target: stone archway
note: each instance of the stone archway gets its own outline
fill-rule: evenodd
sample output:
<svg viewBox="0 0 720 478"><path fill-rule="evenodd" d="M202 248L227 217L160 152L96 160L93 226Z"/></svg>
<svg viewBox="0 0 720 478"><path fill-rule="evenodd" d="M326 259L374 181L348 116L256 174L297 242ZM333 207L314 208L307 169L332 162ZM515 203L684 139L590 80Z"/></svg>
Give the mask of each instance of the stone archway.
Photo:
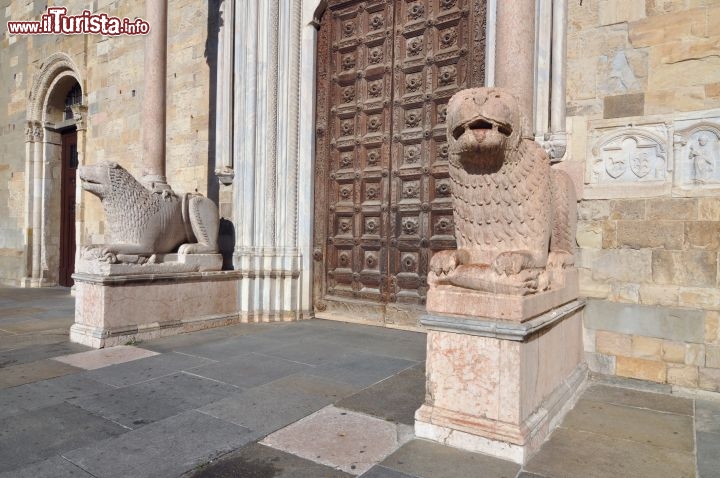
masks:
<svg viewBox="0 0 720 478"><path fill-rule="evenodd" d="M28 103L26 130L26 249L28 266L24 286L36 287L57 285L60 279L62 230L72 229L70 237L77 237L79 224L75 218L65 215L67 223L62 223L61 205L76 210L76 204L63 204L62 196L76 198L79 194L63 194L63 164L61 160L63 135L74 131L77 139L77 149L72 161L82 165L85 140L85 90L78 67L66 53L56 53L46 59L33 79L31 92ZM80 102L66 106L65 101L69 93L76 85L80 86ZM71 245L74 252L74 238ZM62 244L67 250L68 244Z"/></svg>

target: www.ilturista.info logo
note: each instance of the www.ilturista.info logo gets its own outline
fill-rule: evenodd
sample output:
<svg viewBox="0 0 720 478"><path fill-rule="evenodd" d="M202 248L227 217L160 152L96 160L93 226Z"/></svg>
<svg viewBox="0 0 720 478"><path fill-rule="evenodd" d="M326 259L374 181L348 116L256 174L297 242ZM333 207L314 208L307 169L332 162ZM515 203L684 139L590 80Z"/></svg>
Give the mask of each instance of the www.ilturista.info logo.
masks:
<svg viewBox="0 0 720 478"><path fill-rule="evenodd" d="M80 34L121 35L144 35L150 32L150 25L142 19L138 18L131 20L127 18L119 18L102 13L94 14L87 10L78 15L68 15L66 7L48 7L47 13L43 14L40 21L7 21L9 35L63 34Z"/></svg>

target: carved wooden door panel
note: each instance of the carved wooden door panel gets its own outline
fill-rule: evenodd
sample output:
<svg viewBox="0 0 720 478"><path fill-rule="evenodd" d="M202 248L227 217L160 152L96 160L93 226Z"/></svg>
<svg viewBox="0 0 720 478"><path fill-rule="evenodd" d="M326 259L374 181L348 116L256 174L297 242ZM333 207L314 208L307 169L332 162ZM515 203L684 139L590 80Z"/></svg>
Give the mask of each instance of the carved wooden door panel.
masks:
<svg viewBox="0 0 720 478"><path fill-rule="evenodd" d="M75 130L67 133L63 133L61 137L61 216L60 254L58 282L62 286L71 287L74 282L71 276L74 271L74 265L76 245L75 236L76 176L78 164L77 141L77 134Z"/></svg>
<svg viewBox="0 0 720 478"><path fill-rule="evenodd" d="M451 95L464 87L480 85L484 80L484 0L402 0L346 1L331 2L321 21L318 45L314 299L317 312L330 312L351 319L380 322L401 322L414 325L417 315L424 309L428 264L433 250L455 248L445 137L445 106Z"/></svg>

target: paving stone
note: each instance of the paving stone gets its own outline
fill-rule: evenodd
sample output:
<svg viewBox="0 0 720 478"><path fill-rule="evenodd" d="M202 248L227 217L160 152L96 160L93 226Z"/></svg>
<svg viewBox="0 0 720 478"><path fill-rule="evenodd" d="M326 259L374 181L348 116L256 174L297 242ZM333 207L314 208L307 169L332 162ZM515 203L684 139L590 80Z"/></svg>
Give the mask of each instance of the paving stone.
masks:
<svg viewBox="0 0 720 478"><path fill-rule="evenodd" d="M426 354L426 335L422 333L368 326L361 326L353 324L354 328L344 329L338 329L324 337L328 342L340 345L344 345L363 352L417 361L424 361Z"/></svg>
<svg viewBox="0 0 720 478"><path fill-rule="evenodd" d="M4 335L0 335L0 351L4 351L14 350L20 347L46 345L60 343L66 343L68 339L68 331L64 329L57 331L43 331L40 333L22 335L7 333Z"/></svg>
<svg viewBox="0 0 720 478"><path fill-rule="evenodd" d="M286 345L282 345L262 353L272 356L281 358L292 361L310 365L317 365L330 364L345 359L353 351L345 345L333 343L331 339L311 338L307 338L304 340L298 340L293 343Z"/></svg>
<svg viewBox="0 0 720 478"><path fill-rule="evenodd" d="M516 478L551 478L541 475L540 475L533 473L526 472L522 471L524 472L519 473Z"/></svg>
<svg viewBox="0 0 720 478"><path fill-rule="evenodd" d="M406 474L399 471L390 469L380 465L376 465L367 472L362 475L361 474L361 478L420 478L413 475Z"/></svg>
<svg viewBox="0 0 720 478"><path fill-rule="evenodd" d="M482 470L482 478L514 478L520 469L520 465L486 455L469 452L449 447L430 441L417 439L409 442L382 461L381 465L404 473L421 477L463 478L477 475L478 470Z"/></svg>
<svg viewBox="0 0 720 478"><path fill-rule="evenodd" d="M285 377L231 396L208 405L200 409L204 413L245 427L254 431L255 436L262 437L278 429L296 421L350 394L356 390L346 384L304 374L298 374Z"/></svg>
<svg viewBox="0 0 720 478"><path fill-rule="evenodd" d="M71 374L51 379L27 384L3 390L0 394L0 419L24 412L62 403L63 401L76 398L80 396L93 394L115 388L84 377L80 374Z"/></svg>
<svg viewBox="0 0 720 478"><path fill-rule="evenodd" d="M120 364L113 365L99 369L85 372L86 376L100 382L119 387L125 386L149 380L181 371L194 369L214 362L204 358L190 356L178 353L167 353Z"/></svg>
<svg viewBox="0 0 720 478"><path fill-rule="evenodd" d="M671 396L666 394L645 392L624 388L608 386L599 384L591 384L583 394L582 398L595 401L648 409L665 412L692 416L693 412L693 400Z"/></svg>
<svg viewBox="0 0 720 478"><path fill-rule="evenodd" d="M720 434L720 403L701 400L695 400L695 425L696 431L714 433Z"/></svg>
<svg viewBox="0 0 720 478"><path fill-rule="evenodd" d="M29 346L4 351L0 353L0 368L20 364L57 357L57 356L89 350L89 348L81 345L68 342L57 343Z"/></svg>
<svg viewBox="0 0 720 478"><path fill-rule="evenodd" d="M229 360L253 352L265 352L273 350L284 345L280 342L258 334L248 334L209 342L188 347L179 348L177 352L219 361Z"/></svg>
<svg viewBox="0 0 720 478"><path fill-rule="evenodd" d="M135 429L193 408L200 407L238 392L238 388L230 385L181 372L133 385L71 400L73 404L130 428Z"/></svg>
<svg viewBox="0 0 720 478"><path fill-rule="evenodd" d="M90 474L59 456L54 457L46 460L23 468L13 470L9 472L0 473L0 478L94 478Z"/></svg>
<svg viewBox="0 0 720 478"><path fill-rule="evenodd" d="M2 325L2 329L8 332L19 334L24 334L52 330L61 329L69 333L69 329L74 322L74 316L72 313L64 317L35 319L14 323L5 323Z"/></svg>
<svg viewBox="0 0 720 478"><path fill-rule="evenodd" d="M57 377L81 371L81 369L49 359L16 365L0 369L0 389L8 388L38 381Z"/></svg>
<svg viewBox="0 0 720 478"><path fill-rule="evenodd" d="M655 447L648 444L627 440L620 441L616 438L567 428L557 428L538 454L534 456L524 468L530 472L554 478L597 478L620 477L684 478L694 477L695 472L695 461L692 453L675 451L670 449Z"/></svg>
<svg viewBox="0 0 720 478"><path fill-rule="evenodd" d="M720 434L703 432L697 432L697 466L699 478L716 478L720 472Z"/></svg>
<svg viewBox="0 0 720 478"><path fill-rule="evenodd" d="M248 430L195 411L190 411L162 420L112 439L103 440L88 446L63 453L63 457L95 476L106 478L124 477L143 478L177 477L201 464L246 444L250 441L250 434Z"/></svg>
<svg viewBox="0 0 720 478"><path fill-rule="evenodd" d="M307 365L297 363L275 357L251 353L249 353L220 362L213 363L194 370L193 373L205 377L217 380L244 388L250 388L308 369Z"/></svg>
<svg viewBox="0 0 720 478"><path fill-rule="evenodd" d="M350 354L344 359L334 364L326 364L310 369L307 373L317 376L328 378L361 387L365 387L385 379L418 363L402 359L359 352Z"/></svg>
<svg viewBox="0 0 720 478"><path fill-rule="evenodd" d="M312 321L300 321L300 322L285 324L278 324L274 327L265 329L260 332L259 336L268 338L288 344L292 344L298 341L310 339L322 339L336 329L328 327L319 326L313 326L309 324Z"/></svg>
<svg viewBox="0 0 720 478"><path fill-rule="evenodd" d="M354 476L338 470L312 462L285 452L258 444L251 444L223 457L215 462L205 465L201 465L200 469L183 475L187 478L279 478L348 478Z"/></svg>
<svg viewBox="0 0 720 478"><path fill-rule="evenodd" d="M692 417L618 405L581 399L574 408L568 413L561 426L568 428L601 434L617 439L630 440L659 447L681 451L692 452L694 444Z"/></svg>
<svg viewBox="0 0 720 478"><path fill-rule="evenodd" d="M8 471L24 467L31 463L43 460L59 453L101 440L123 434L127 429L70 404L62 403L57 405L27 412L0 420L0 472Z"/></svg>
<svg viewBox="0 0 720 478"><path fill-rule="evenodd" d="M360 475L368 470L384 457L401 445L398 439L398 429L395 425L379 419L358 413L329 406L268 436L260 443L331 467L336 467L345 472L355 475Z"/></svg>
<svg viewBox="0 0 720 478"><path fill-rule="evenodd" d="M148 357L158 355L156 352L137 347L121 345L112 347L95 350L91 350L72 354L54 357L55 360L87 370L93 370L111 365L123 363Z"/></svg>
<svg viewBox="0 0 720 478"><path fill-rule="evenodd" d="M404 423L410 425L414 425L414 413L423 403L425 396L425 369L424 364L419 364L378 383L338 402L336 406L357 411L399 423Z"/></svg>

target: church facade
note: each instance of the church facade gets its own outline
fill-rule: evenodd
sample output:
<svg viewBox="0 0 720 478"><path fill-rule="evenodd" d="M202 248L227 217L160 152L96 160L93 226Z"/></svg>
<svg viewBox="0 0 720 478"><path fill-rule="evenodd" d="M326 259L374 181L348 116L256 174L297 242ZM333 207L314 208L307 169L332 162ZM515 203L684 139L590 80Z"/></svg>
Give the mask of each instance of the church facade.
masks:
<svg viewBox="0 0 720 478"><path fill-rule="evenodd" d="M571 174L579 200L576 263L580 272L580 294L587 299L584 324L586 358L592 371L691 389L720 391L720 71L717 48L720 2L709 0L519 0L314 0L266 2L251 0L169 0L167 17L166 176L175 191L204 193L219 205L225 266L243 274L235 293L241 321L297 320L316 316L396 327L415 327L424 308L429 260L434 251L455 247L444 122L449 96L466 87L493 85L508 87L520 97L526 119L522 133L544 145L555 166ZM76 166L114 160L139 177L142 161L145 48L143 35L50 35L10 34L7 22L40 20L48 7L61 6L75 16L87 11L133 21L145 17L145 2L104 0L53 2L7 0L0 2L4 17L0 51L0 229L0 284L31 287L69 285L78 246L105 242L108 231L99 201L78 189Z"/></svg>

